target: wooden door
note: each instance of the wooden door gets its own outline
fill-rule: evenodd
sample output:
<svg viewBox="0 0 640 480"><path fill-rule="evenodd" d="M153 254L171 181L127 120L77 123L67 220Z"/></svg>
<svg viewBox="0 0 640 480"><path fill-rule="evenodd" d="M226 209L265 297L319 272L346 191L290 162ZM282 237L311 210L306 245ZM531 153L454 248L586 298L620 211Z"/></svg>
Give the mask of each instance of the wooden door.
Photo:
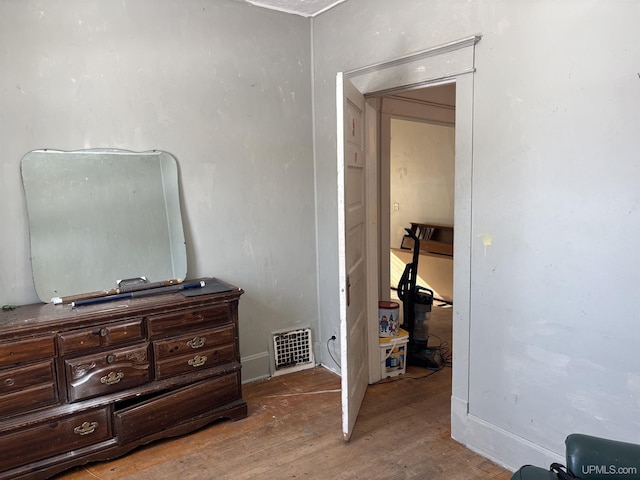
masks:
<svg viewBox="0 0 640 480"><path fill-rule="evenodd" d="M338 185L340 304L340 330L342 385L342 426L344 439L349 440L368 384L367 331L367 255L366 216L365 107L364 97L341 72L337 74L337 129Z"/></svg>

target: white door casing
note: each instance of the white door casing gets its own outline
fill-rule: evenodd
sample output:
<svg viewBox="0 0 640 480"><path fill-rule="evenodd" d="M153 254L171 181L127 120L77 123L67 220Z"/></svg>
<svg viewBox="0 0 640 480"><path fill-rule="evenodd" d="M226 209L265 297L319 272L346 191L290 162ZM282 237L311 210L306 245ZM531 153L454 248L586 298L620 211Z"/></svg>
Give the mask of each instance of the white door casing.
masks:
<svg viewBox="0 0 640 480"><path fill-rule="evenodd" d="M365 98L342 73L338 73L336 81L337 91L337 111L338 125L337 132L339 244L340 308L341 325L340 330L342 387L342 429L344 439L349 441L368 383L367 342L368 329L367 300L367 235L365 189L366 185L365 154Z"/></svg>
<svg viewBox="0 0 640 480"><path fill-rule="evenodd" d="M452 419L451 424L452 436L464 444L467 436L470 330L471 220L473 101L473 74L475 70L475 46L481 39L480 34L469 37L385 62L337 74L337 139L340 321L342 380L342 415L343 435L346 440L350 438L367 385L366 378L370 376L372 382L379 378L379 347L377 336L371 333L371 329L378 329L377 314L366 313L366 305L378 292L376 285L378 270L374 267L368 273L365 265L373 265L380 256L378 249L389 249L389 241L379 241L379 247L366 244L366 233L371 231L372 222L366 218L378 218L373 212L378 205L366 205L367 196L361 197L363 205L355 209L356 192L349 192L353 185L348 180L353 146L347 141L349 130L348 110L354 105L364 121L364 93L381 95L400 89L417 88L455 80L457 85L456 92L455 201L454 278L453 351ZM349 240L350 208L359 215L364 215L359 233L365 236L359 247L364 259L354 262L355 252L350 252L350 243L358 238L354 235ZM359 127L359 133L352 129L351 133L359 137L364 150L357 157L369 158L369 146L365 144L364 132L371 128L370 138L375 139L377 126L351 124ZM353 307L354 281L357 277L357 284L357 296L363 306ZM375 176L362 171L361 176L371 182ZM367 187L353 181L363 195ZM367 111L366 119L376 117ZM363 309L359 315L354 315L358 308ZM368 275L366 279L360 279L360 274ZM358 274L351 277L350 270Z"/></svg>

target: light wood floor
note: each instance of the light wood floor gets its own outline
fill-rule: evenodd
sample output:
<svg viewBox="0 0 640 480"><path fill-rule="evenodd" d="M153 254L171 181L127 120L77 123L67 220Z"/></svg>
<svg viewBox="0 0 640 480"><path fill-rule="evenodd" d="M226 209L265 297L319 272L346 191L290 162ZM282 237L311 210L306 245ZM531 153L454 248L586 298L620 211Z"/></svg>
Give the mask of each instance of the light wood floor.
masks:
<svg viewBox="0 0 640 480"><path fill-rule="evenodd" d="M139 449L117 460L92 464L69 471L57 478L67 480L133 480L192 479L196 480L253 479L377 479L464 480L480 479L510 480L509 472L465 448L450 437L451 368L435 372L410 366L405 375L390 378L368 388L351 440L344 443L341 433L340 377L321 367L244 385L243 394L249 405L249 415L245 420L220 422L183 437L162 441ZM450 343L450 309L437 309L432 320L432 332Z"/></svg>

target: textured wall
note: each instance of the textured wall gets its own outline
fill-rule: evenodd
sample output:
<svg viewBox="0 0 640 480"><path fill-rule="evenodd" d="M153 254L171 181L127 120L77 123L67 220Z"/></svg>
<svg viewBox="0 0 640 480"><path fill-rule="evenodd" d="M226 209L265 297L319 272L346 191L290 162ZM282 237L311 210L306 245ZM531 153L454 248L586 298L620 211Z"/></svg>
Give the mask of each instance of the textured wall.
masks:
<svg viewBox="0 0 640 480"><path fill-rule="evenodd" d="M191 275L218 275L246 289L241 305L241 345L246 379L265 373L268 331L298 322L316 324L323 340L339 325L338 303L335 73L377 63L474 34L484 35L477 47L473 105L473 173L470 268L470 316L456 319L471 335L468 353L469 377L454 380L454 390L468 391L467 429L460 438L472 447L513 466L531 461L530 454L561 455L564 436L574 430L639 442L640 361L634 340L640 337L639 315L633 289L639 282L640 196L638 192L640 136L637 22L640 3L621 1L550 1L349 0L313 20L315 124L312 128L309 20L228 1L141 1L135 2L0 0L0 304L36 301L31 281L26 213L20 182L19 161L24 152L37 148L70 149L100 147L167 150L179 158ZM312 158L312 132L315 136L315 164Z"/></svg>
<svg viewBox="0 0 640 480"><path fill-rule="evenodd" d="M392 248L400 248L405 231L411 222L433 223L444 225L454 225L454 146L455 142L454 127L400 119L391 119L391 167L390 171L391 181L391 196L390 235ZM398 210L393 209L397 202Z"/></svg>
<svg viewBox="0 0 640 480"><path fill-rule="evenodd" d="M318 198L327 208L319 213L319 231L336 238L334 81L336 72L374 64L478 33L484 36L476 47L473 95L473 156L470 277L456 280L470 286L470 317L457 317L458 327L470 334L469 352L461 352L454 342L454 357L469 354L469 377L454 377L454 391L466 392L460 440L511 467L526 462L556 458L564 452L564 435L579 431L639 442L640 394L640 361L635 343L640 333L634 287L640 283L640 256L636 240L640 236L639 131L640 80L637 63L640 53L636 21L640 16L640 3L621 1L476 1L350 0L314 20L314 38L317 159ZM333 255L336 240L319 246L321 318L337 319L337 269Z"/></svg>
<svg viewBox="0 0 640 480"><path fill-rule="evenodd" d="M87 148L160 149L173 153L179 163L190 276L218 276L246 289L240 306L241 354L245 359L244 379L268 374L268 332L297 323L316 325L316 299L309 20L226 0L105 2L97 0L0 1L0 242L0 304L37 302L31 278L27 217L20 176L20 158L28 151L44 147L68 150Z"/></svg>

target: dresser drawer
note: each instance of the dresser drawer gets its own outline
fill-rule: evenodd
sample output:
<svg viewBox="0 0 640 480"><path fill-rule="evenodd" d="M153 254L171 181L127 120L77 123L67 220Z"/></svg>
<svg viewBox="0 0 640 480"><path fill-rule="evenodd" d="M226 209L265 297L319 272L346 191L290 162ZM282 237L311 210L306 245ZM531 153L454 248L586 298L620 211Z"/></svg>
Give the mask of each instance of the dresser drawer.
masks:
<svg viewBox="0 0 640 480"><path fill-rule="evenodd" d="M148 343L117 349L82 357L65 360L65 367L67 378L67 389L69 401L75 401L100 395L104 395L143 384L149 380L149 370Z"/></svg>
<svg viewBox="0 0 640 480"><path fill-rule="evenodd" d="M240 391L240 378L239 371L219 377L216 377L176 390L137 406L131 407L115 413L115 432L120 443L125 443L135 439L161 431L197 417L213 409L241 398Z"/></svg>
<svg viewBox="0 0 640 480"><path fill-rule="evenodd" d="M139 318L117 323L85 329L65 332L58 335L60 351L61 355L78 352L130 343L143 339L142 319Z"/></svg>
<svg viewBox="0 0 640 480"><path fill-rule="evenodd" d="M233 361L235 357L234 343L211 348L202 350L195 353L179 356L173 356L163 360L156 360L155 365L155 369L156 379L161 379L177 375L195 372L195 371L208 368Z"/></svg>
<svg viewBox="0 0 640 480"><path fill-rule="evenodd" d="M54 373L53 360L41 363L0 371L0 418L55 404L58 400Z"/></svg>
<svg viewBox="0 0 640 480"><path fill-rule="evenodd" d="M186 354L193 353L203 349L226 344L233 344L235 341L235 329L233 324L228 324L218 328L191 332L182 336L171 337L171 338L154 342L154 351L156 361L170 357Z"/></svg>
<svg viewBox="0 0 640 480"><path fill-rule="evenodd" d="M155 315L148 317L148 329L150 337L156 337L165 336L171 334L179 334L188 329L199 329L230 322L229 313L229 306L226 304L206 308L185 310L165 314Z"/></svg>
<svg viewBox="0 0 640 480"><path fill-rule="evenodd" d="M49 420L40 424L12 433L6 434L0 437L0 464L4 471L28 463L80 448L106 440L111 436L108 407L90 410L67 417Z"/></svg>
<svg viewBox="0 0 640 480"><path fill-rule="evenodd" d="M51 358L55 356L55 348L54 337L51 336L47 337L38 337L22 340L7 342L0 342L0 368L24 363L34 361Z"/></svg>

